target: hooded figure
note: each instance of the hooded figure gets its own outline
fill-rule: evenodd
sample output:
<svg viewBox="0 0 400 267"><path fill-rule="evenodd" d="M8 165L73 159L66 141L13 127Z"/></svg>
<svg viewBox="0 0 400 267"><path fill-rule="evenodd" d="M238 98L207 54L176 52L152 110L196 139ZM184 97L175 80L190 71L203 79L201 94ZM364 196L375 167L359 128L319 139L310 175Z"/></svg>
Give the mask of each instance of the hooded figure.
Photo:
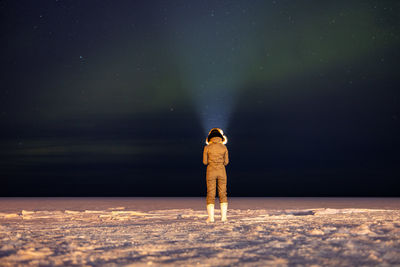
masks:
<svg viewBox="0 0 400 267"><path fill-rule="evenodd" d="M214 209L216 192L216 188L218 185L218 192L221 210L221 221L227 221L227 208L228 204L226 191L227 179L225 167L229 162L227 146L225 146L227 139L222 130L218 128L212 128L206 140L207 146L204 147L203 156L203 161L204 165L207 165L206 179L207 183L207 207L208 217L207 222L214 222Z"/></svg>

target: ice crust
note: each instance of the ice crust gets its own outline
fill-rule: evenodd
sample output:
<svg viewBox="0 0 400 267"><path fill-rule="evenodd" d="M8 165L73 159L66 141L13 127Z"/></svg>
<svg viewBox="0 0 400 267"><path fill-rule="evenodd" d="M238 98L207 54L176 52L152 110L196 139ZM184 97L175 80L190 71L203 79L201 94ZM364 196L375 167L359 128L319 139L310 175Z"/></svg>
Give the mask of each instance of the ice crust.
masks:
<svg viewBox="0 0 400 267"><path fill-rule="evenodd" d="M180 209L170 209L143 211L127 210L123 207L113 207L103 210L22 210L18 212L0 212L0 266L36 266L40 265L55 266L146 266L150 265L183 266L302 266L400 266L400 210L364 209L316 209L274 210L260 209L252 210L228 209L228 223L219 222L219 209L216 210L216 222L212 224L205 224L206 210Z"/></svg>

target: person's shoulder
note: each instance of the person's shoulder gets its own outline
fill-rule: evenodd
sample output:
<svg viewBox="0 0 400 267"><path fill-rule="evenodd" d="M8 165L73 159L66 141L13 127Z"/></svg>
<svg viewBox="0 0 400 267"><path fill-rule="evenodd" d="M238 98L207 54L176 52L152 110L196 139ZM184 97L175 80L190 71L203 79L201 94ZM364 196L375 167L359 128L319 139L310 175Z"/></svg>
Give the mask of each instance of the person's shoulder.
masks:
<svg viewBox="0 0 400 267"><path fill-rule="evenodd" d="M227 148L225 144L221 143L218 143L221 148L222 146L225 150Z"/></svg>

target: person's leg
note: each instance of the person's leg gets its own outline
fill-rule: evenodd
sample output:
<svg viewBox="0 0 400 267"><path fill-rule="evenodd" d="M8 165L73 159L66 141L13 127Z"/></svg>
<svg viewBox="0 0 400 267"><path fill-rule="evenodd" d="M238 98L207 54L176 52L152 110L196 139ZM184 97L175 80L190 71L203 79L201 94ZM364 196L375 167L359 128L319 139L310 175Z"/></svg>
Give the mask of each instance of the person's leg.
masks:
<svg viewBox="0 0 400 267"><path fill-rule="evenodd" d="M206 183L207 181L207 199L206 197L207 205L207 211L208 215L207 222L214 222L214 207L215 203L216 187L216 178L214 174L208 169L207 172Z"/></svg>
<svg viewBox="0 0 400 267"><path fill-rule="evenodd" d="M218 178L218 191L220 204L221 210L221 221L226 221L227 219L227 209L228 205L227 194L227 179L225 169Z"/></svg>
<svg viewBox="0 0 400 267"><path fill-rule="evenodd" d="M219 199L220 203L226 203L228 202L227 197L227 180L226 173L223 173L221 172L217 179L218 181L218 191Z"/></svg>
<svg viewBox="0 0 400 267"><path fill-rule="evenodd" d="M207 198L206 196L207 205L211 204L215 204L216 188L216 178L215 176L207 175Z"/></svg>

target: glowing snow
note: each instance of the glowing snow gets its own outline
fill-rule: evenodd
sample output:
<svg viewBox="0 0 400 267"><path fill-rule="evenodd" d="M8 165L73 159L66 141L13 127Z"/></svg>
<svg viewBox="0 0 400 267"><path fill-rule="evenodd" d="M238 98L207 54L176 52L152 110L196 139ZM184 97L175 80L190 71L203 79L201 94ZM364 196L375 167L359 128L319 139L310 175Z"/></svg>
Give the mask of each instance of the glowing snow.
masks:
<svg viewBox="0 0 400 267"><path fill-rule="evenodd" d="M2 205L0 211L0 262L2 266L22 265L27 266L47 265L54 266L76 265L117 266L123 265L140 266L149 264L174 266L179 265L220 266L224 265L269 266L308 265L332 266L381 265L400 265L400 209L327 208L286 209L278 206L274 209L229 209L228 214L228 223L217 222L211 225L205 223L206 209L176 208L170 202L159 199L141 210L124 207L125 201L110 200L111 206L97 205L93 200L92 206L75 209L57 204L50 210L41 210L27 209L16 211ZM162 205L153 210L147 207L155 205ZM251 203L248 199L241 202ZM220 210L216 210L217 217Z"/></svg>

